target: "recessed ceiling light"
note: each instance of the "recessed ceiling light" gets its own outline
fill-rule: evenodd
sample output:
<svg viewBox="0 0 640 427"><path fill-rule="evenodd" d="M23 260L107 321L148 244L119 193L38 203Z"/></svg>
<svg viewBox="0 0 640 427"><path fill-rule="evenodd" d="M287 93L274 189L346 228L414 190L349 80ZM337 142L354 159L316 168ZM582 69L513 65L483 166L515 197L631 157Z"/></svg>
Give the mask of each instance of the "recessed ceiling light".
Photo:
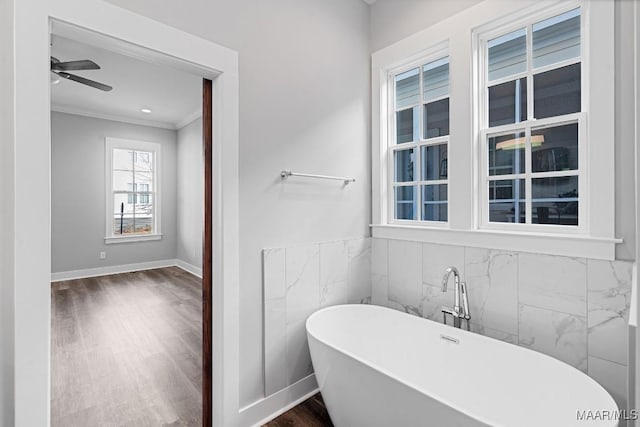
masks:
<svg viewBox="0 0 640 427"><path fill-rule="evenodd" d="M153 111L151 109L144 107L139 110L143 113L149 114Z"/></svg>

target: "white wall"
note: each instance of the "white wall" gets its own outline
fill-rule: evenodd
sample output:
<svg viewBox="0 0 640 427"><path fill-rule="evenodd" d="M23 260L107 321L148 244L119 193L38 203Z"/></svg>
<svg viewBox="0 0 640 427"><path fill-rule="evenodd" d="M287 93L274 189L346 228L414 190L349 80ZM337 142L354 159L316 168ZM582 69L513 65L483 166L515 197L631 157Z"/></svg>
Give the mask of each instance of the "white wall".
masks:
<svg viewBox="0 0 640 427"><path fill-rule="evenodd" d="M2 1L0 5L0 67L3 71L0 81L0 225L0 293L0 425L7 426L13 425L14 414L13 405L13 394L14 380L13 369L14 361L13 357L14 347L14 266L13 249L14 241L13 230L14 215L12 210L14 196L13 157L14 125L13 102L14 98L13 83L13 2Z"/></svg>
<svg viewBox="0 0 640 427"><path fill-rule="evenodd" d="M154 261L175 259L177 235L176 226L176 131L61 113L53 112L51 119L52 168L51 172L52 234L52 272L55 273ZM132 243L105 244L105 137L112 137L161 143L162 149L161 187L162 231L162 240ZM108 257L104 260L99 260L99 251L106 251Z"/></svg>
<svg viewBox="0 0 640 427"><path fill-rule="evenodd" d="M616 67L615 84L616 104L615 111L616 179L616 236L624 239L623 243L617 246L616 253L616 259L635 260L636 250L635 198L636 196L634 143L635 127L635 95L633 90L635 77L634 72L634 39L630 35L638 33L634 20L634 1L617 1L615 5L615 61Z"/></svg>
<svg viewBox="0 0 640 427"><path fill-rule="evenodd" d="M370 217L369 77L368 12L366 4L360 0L288 0L265 2L260 0L167 2L162 4L151 0L109 0L113 3L226 46L239 52L240 70L240 254L241 261L240 288L240 406L248 405L263 397L262 318L261 249L267 247L285 247L293 244L368 236ZM303 172L355 176L358 182L343 188L340 183L295 180L282 184L278 172L288 168Z"/></svg>
<svg viewBox="0 0 640 427"><path fill-rule="evenodd" d="M616 246L616 260L634 260L636 235L635 220L635 189L633 144L634 120L634 97L629 88L633 87L633 40L628 34L634 34L633 23L633 2L615 2L615 33L616 89L615 128L611 136L615 138L616 151L615 156L616 166L615 170L616 190L615 206L616 214L616 237L623 238L623 243ZM439 0L429 1L403 0L379 0L371 6L371 48L373 52L397 42L410 35L422 30L479 2L478 0L461 0L455 1Z"/></svg>
<svg viewBox="0 0 640 427"><path fill-rule="evenodd" d="M178 130L177 137L177 244L176 255L177 259L194 267L198 270L202 270L202 246L204 214L204 179L202 133L202 119L198 119Z"/></svg>
<svg viewBox="0 0 640 427"><path fill-rule="evenodd" d="M378 0L370 8L370 42L371 52L375 52L440 21L480 2L480 0Z"/></svg>

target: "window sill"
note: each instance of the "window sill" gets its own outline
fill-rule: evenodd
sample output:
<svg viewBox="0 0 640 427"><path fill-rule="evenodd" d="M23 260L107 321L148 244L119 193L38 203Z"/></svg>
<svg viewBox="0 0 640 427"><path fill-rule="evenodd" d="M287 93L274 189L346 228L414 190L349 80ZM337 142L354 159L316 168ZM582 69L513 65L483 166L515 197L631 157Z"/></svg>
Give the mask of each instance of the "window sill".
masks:
<svg viewBox="0 0 640 427"><path fill-rule="evenodd" d="M571 234L555 234L532 232L518 232L495 230L466 230L404 225L371 225L373 238L381 238L474 247L479 247L503 250L595 259L610 260L615 260L615 245L621 243L623 239L594 237Z"/></svg>
<svg viewBox="0 0 640 427"><path fill-rule="evenodd" d="M137 235L118 237L105 237L105 244L133 243L138 242L150 241L154 241L161 240L163 235L161 234L151 234L147 235Z"/></svg>

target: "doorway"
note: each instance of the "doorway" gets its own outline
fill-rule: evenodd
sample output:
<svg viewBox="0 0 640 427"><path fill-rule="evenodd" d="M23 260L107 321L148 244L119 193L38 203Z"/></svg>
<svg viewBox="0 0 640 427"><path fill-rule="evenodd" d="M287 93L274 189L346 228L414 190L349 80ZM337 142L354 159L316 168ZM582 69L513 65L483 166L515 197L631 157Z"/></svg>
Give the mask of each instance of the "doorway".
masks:
<svg viewBox="0 0 640 427"><path fill-rule="evenodd" d="M86 393L83 387L99 387L98 391L92 394L98 398L80 408L87 420L94 420L95 413L105 409L99 407L102 396L120 402L118 394L134 391L136 395L142 389L151 385L148 381L156 376L167 376L159 382L175 391L175 381L164 367L170 363L177 365L176 358L180 358L180 353L174 354L170 358L154 355L143 360L139 354L124 362L118 358L123 352L136 353L131 349L140 349L144 352L154 352L143 345L146 336L152 335L149 331L160 332L163 328L170 334L156 336L155 343L174 339L177 346L185 342L178 339L181 332L188 334L194 331L185 329L172 332L172 325L180 320L179 312L173 319L168 312L158 312L160 306L195 306L192 301L195 293L189 294L189 282L196 283L187 275L170 265L172 258L139 262L128 262L132 257L132 249L116 250L129 245L124 239L133 238L130 248L134 246L148 253L153 246L159 247L158 242L167 239L169 234L165 223L160 234L160 218L166 218L166 208L171 204L167 195L160 192L167 187L159 177L152 174L166 172L167 147L157 152L143 148L138 149L129 147L98 150L107 158L112 155L111 165L115 165L117 156L126 157L125 163L134 165L130 167L115 166L109 167L105 161L105 186L97 186L94 191L99 192L104 189L107 220L105 242L110 244L101 248L98 255L101 260L122 257L128 261L106 267L78 268L71 270L71 277L65 277L59 270L55 272L65 280L58 287L59 294L54 299L52 308L55 325L52 325L52 338L59 341L52 343L52 351L56 350L56 345L73 338L72 334L64 334L75 328L85 328L84 344L96 347L88 350L85 358L88 381L78 385L79 396ZM194 423L210 426L212 422L212 321L213 205L213 171L212 158L213 148L212 125L213 107L212 80L205 78L200 82L201 102L201 123L187 124L193 128L194 124L201 127L200 147L202 163L202 190L200 195L203 199L201 221L201 278L198 282L199 339L201 359L200 363L201 385L201 416L177 420L183 425L195 425ZM101 121L108 121L110 126L118 122L117 116L105 115L101 117L94 111L91 118L68 109L55 113L52 123L64 120L59 115L66 115L65 122L88 123L92 126ZM82 209L82 203L64 203L59 207L55 189L52 193L53 219L53 265L56 266L57 245L55 225L59 218L58 212L69 205L73 209ZM139 314L145 310L153 315L154 310L158 316L146 318L146 329L140 334L133 334L125 338L132 346L123 350L117 348L128 330L136 329L136 322L126 322L126 320L145 320ZM118 375L111 375L117 371L124 380L137 370L143 380L140 389L109 388L117 379ZM57 391L56 360L69 356L66 352L74 347L64 346L61 354L52 356L53 384L53 394L52 411L56 409L56 398L68 391L69 384ZM65 79L80 73L72 68L79 66L55 57L52 61L52 68L57 70L52 76L60 75ZM135 133L142 142L159 138L167 131L155 134L136 133L149 127L143 119L133 125L136 129ZM101 316L114 308L108 304L111 300L119 303L113 317L103 316L105 323L96 322L95 312L99 310ZM108 132L116 133L116 140L126 140L122 133L125 126L118 124L115 128L111 127ZM128 175L133 177L121 183L122 187L112 189L112 194L107 188L116 186L116 175ZM95 366L122 368L122 363L129 368L95 374ZM128 46L123 48L120 41L118 48L134 57L130 52L139 52L139 48ZM148 61L151 56L158 62L162 62L161 54L149 52L143 55ZM148 291L155 287L164 297L172 297L160 303L158 295ZM192 402L183 402L183 413L193 412ZM105 348L110 350L106 356L99 346L100 338L106 338ZM74 227L79 227L80 219L67 214L65 220L74 221ZM187 393L174 395L191 401L191 396ZM56 168L54 166L52 188L56 188ZM53 150L53 162L60 160L57 151ZM178 263L179 267L188 270L188 262ZM61 304L62 316L56 311L58 299ZM75 311L64 312L72 301ZM142 415L132 413L129 419L141 421L137 417ZM158 416L168 415L161 408L157 408ZM88 185L91 181L88 172L83 180ZM69 327L61 333L56 328L61 325ZM83 84L81 75L79 79L70 78L76 83ZM52 143L58 139L56 132L52 132ZM175 287L171 290L158 284L167 284ZM71 157L72 148L65 153L65 157ZM94 221L100 214L93 211L92 216ZM87 148L86 140L83 148L75 147L81 151ZM168 425L172 420L168 418L162 418ZM95 90L97 85L86 85ZM136 303L132 306L125 304L132 301ZM149 306L145 305L145 299L150 301ZM187 359L194 354L184 354ZM116 200L109 206L109 199ZM51 418L55 427L56 417ZM82 341L82 333L76 335ZM69 188L69 192L78 191L76 186L76 190ZM183 313L185 318L193 315ZM90 162L87 156L83 162ZM163 267L158 269L150 269L150 267ZM78 178L77 173L70 178ZM186 360L187 365L194 361ZM76 403L83 399L74 399ZM156 402L152 406L162 405ZM113 46L106 41L106 46ZM77 279L73 284L70 279ZM119 325L115 319L122 321ZM85 59L73 58L80 61ZM65 170L72 169L65 166Z"/></svg>

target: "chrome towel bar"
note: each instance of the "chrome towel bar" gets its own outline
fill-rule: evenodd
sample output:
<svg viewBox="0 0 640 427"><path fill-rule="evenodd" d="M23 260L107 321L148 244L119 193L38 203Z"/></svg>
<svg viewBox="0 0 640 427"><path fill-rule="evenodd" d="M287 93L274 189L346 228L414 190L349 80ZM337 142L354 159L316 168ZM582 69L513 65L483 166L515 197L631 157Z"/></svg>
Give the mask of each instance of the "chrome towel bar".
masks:
<svg viewBox="0 0 640 427"><path fill-rule="evenodd" d="M321 175L313 174L299 173L293 172L289 170L283 170L280 174L283 179L285 179L292 176L323 179L336 180L342 181L346 184L357 181L352 177L343 177L335 176Z"/></svg>

